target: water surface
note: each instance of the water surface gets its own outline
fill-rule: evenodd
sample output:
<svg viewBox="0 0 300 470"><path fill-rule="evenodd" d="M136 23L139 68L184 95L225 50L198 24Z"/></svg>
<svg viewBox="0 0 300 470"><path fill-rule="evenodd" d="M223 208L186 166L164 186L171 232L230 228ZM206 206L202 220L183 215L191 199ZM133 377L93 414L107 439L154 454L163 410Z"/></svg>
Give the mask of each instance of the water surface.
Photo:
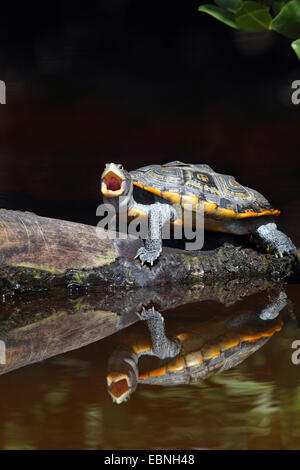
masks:
<svg viewBox="0 0 300 470"><path fill-rule="evenodd" d="M120 405L114 404L107 392L106 379L108 358L125 337L133 337L147 326L138 322L116 333L82 348L19 369L1 376L2 399L0 406L0 448L5 449L226 449L300 449L300 365L294 365L291 360L293 340L300 339L299 319L300 299L298 285L291 285L286 288L289 300L293 304L294 316L286 308L283 329L272 336L266 344L235 368L212 376L204 381L194 385L178 385L169 387L139 384L129 401ZM259 293L228 307L213 301L190 303L164 312L168 332L174 323L185 325L197 318L207 321L211 316L224 317L236 311L253 310L264 294Z"/></svg>

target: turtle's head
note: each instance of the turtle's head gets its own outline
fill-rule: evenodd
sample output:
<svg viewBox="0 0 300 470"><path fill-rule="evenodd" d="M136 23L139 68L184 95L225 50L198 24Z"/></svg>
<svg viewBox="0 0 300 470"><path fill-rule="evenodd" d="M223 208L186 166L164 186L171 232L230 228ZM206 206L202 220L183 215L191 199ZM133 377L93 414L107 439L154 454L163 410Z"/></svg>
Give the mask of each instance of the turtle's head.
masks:
<svg viewBox="0 0 300 470"><path fill-rule="evenodd" d="M128 205L130 201L133 189L133 186L131 178L129 174L123 167L121 164L107 163L103 172L101 176L101 191L103 196L106 203L112 203L114 206L119 205L119 209Z"/></svg>
<svg viewBox="0 0 300 470"><path fill-rule="evenodd" d="M120 404L124 402L128 401L131 395L135 390L137 382L135 380L135 386L133 387L130 382L130 378L127 374L123 374L118 372L113 372L107 375L107 388L108 392L111 397L113 402L117 404Z"/></svg>
<svg viewBox="0 0 300 470"><path fill-rule="evenodd" d="M108 362L107 387L108 392L114 402L118 404L129 400L130 396L137 389L138 375L138 356L130 349L124 345L120 345L112 354Z"/></svg>

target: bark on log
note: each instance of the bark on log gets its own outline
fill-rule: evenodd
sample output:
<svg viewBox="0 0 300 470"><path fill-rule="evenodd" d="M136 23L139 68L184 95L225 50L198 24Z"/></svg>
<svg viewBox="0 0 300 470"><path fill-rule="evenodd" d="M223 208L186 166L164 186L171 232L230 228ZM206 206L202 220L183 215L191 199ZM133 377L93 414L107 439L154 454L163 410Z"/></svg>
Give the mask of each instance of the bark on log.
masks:
<svg viewBox="0 0 300 470"><path fill-rule="evenodd" d="M103 230L96 227L54 219L44 218L31 213L0 209L0 292L10 294L37 291L43 291L59 286L71 288L93 288L103 289L153 286L178 282L192 284L210 283L220 280L260 278L270 280L286 280L300 271L298 258L293 255L278 259L274 256L257 250L249 244L246 237L227 236L210 233L206 237L209 248L196 252L165 247L159 260L153 267L143 266L134 257L142 241L135 238L123 239L103 238Z"/></svg>

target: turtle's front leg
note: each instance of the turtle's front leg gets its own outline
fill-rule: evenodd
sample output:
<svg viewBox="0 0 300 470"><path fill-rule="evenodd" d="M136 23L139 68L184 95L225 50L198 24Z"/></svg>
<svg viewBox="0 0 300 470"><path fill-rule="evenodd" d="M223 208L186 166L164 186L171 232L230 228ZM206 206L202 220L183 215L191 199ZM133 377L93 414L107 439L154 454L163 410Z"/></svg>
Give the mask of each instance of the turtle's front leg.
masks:
<svg viewBox="0 0 300 470"><path fill-rule="evenodd" d="M269 251L274 253L278 256L282 257L284 254L288 254L293 252L297 252L297 249L289 237L277 229L276 223L267 223L256 228L255 232L252 234L256 237L266 246L267 246Z"/></svg>
<svg viewBox="0 0 300 470"><path fill-rule="evenodd" d="M166 222L174 219L176 215L176 212L172 205L164 204L158 202L149 206L148 213L148 235L145 241L145 246L140 248L137 252L136 258L140 259L142 266L145 262L152 266L155 260L157 260L162 250L162 232L163 226Z"/></svg>
<svg viewBox="0 0 300 470"><path fill-rule="evenodd" d="M179 339L177 338L171 340L166 337L165 330L165 326L164 317L157 311L153 308L147 310L143 308L142 312L139 316L141 320L146 320L147 324L151 337L152 345L151 349L151 353L161 359L172 358L176 357L180 353L181 349L181 344ZM148 350L146 354L149 354Z"/></svg>
<svg viewBox="0 0 300 470"><path fill-rule="evenodd" d="M145 241L145 246L140 248L137 252L136 258L139 258L141 262L141 265L145 264L143 263L148 263L152 266L155 260L159 257L162 250L162 240L160 239L155 239L147 238Z"/></svg>
<svg viewBox="0 0 300 470"><path fill-rule="evenodd" d="M280 293L275 296L273 296L270 300L268 305L261 311L259 315L260 319L265 320L272 320L276 318L278 316L282 309L286 307L287 303L287 296L285 292L281 291Z"/></svg>

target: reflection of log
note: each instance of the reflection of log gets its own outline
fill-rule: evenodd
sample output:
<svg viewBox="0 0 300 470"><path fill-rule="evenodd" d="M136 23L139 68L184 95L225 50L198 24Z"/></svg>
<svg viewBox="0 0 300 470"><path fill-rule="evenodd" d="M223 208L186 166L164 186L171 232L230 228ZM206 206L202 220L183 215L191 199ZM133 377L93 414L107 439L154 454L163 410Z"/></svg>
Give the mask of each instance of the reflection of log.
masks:
<svg viewBox="0 0 300 470"><path fill-rule="evenodd" d="M188 304L188 309L183 312L184 321L193 318L199 318L199 309L193 307L193 303L208 300L214 300L230 306L241 299L252 294L271 289L275 286L270 283L257 280L243 284L232 281L223 285L218 284L196 288L190 288L185 284L179 289L174 286L153 289L147 288L120 291L104 295L97 293L67 296L63 289L56 289L53 293L40 296L31 295L7 298L5 302L0 304L0 373L5 373L32 363L81 347L110 335L132 324L138 320L136 313L141 311L142 305L148 305L155 304L160 311L178 307ZM6 363L1 365L1 348L5 344L6 352ZM203 307L203 314L207 316L207 309ZM176 317L181 314L177 311Z"/></svg>
<svg viewBox="0 0 300 470"><path fill-rule="evenodd" d="M0 374L5 373L24 366L86 345L108 336L135 322L138 318L134 313L123 316L119 316L116 309L112 310L112 299L106 304L105 300L100 301L97 297L85 296L67 296L63 293L55 291L55 295L47 295L37 298L27 298L25 302L23 297L16 297L9 299L0 307L0 353ZM3 346L5 346L5 362L3 356Z"/></svg>
<svg viewBox="0 0 300 470"><path fill-rule="evenodd" d="M219 279L227 280L238 278L286 279L295 271L296 259L293 255L281 259L259 252L247 245L243 237L229 237L224 244L224 237L217 248L199 252L184 251L172 248L165 248L159 260L153 267L141 266L139 261L134 259L137 249L142 243L137 239L120 240L100 237L101 231L95 227L54 219L43 218L30 213L24 213L4 210L0 210L0 287L3 292L21 292L46 290L55 286L102 287L122 287L156 285L181 281L191 284L214 282ZM212 240L214 235L208 235Z"/></svg>

